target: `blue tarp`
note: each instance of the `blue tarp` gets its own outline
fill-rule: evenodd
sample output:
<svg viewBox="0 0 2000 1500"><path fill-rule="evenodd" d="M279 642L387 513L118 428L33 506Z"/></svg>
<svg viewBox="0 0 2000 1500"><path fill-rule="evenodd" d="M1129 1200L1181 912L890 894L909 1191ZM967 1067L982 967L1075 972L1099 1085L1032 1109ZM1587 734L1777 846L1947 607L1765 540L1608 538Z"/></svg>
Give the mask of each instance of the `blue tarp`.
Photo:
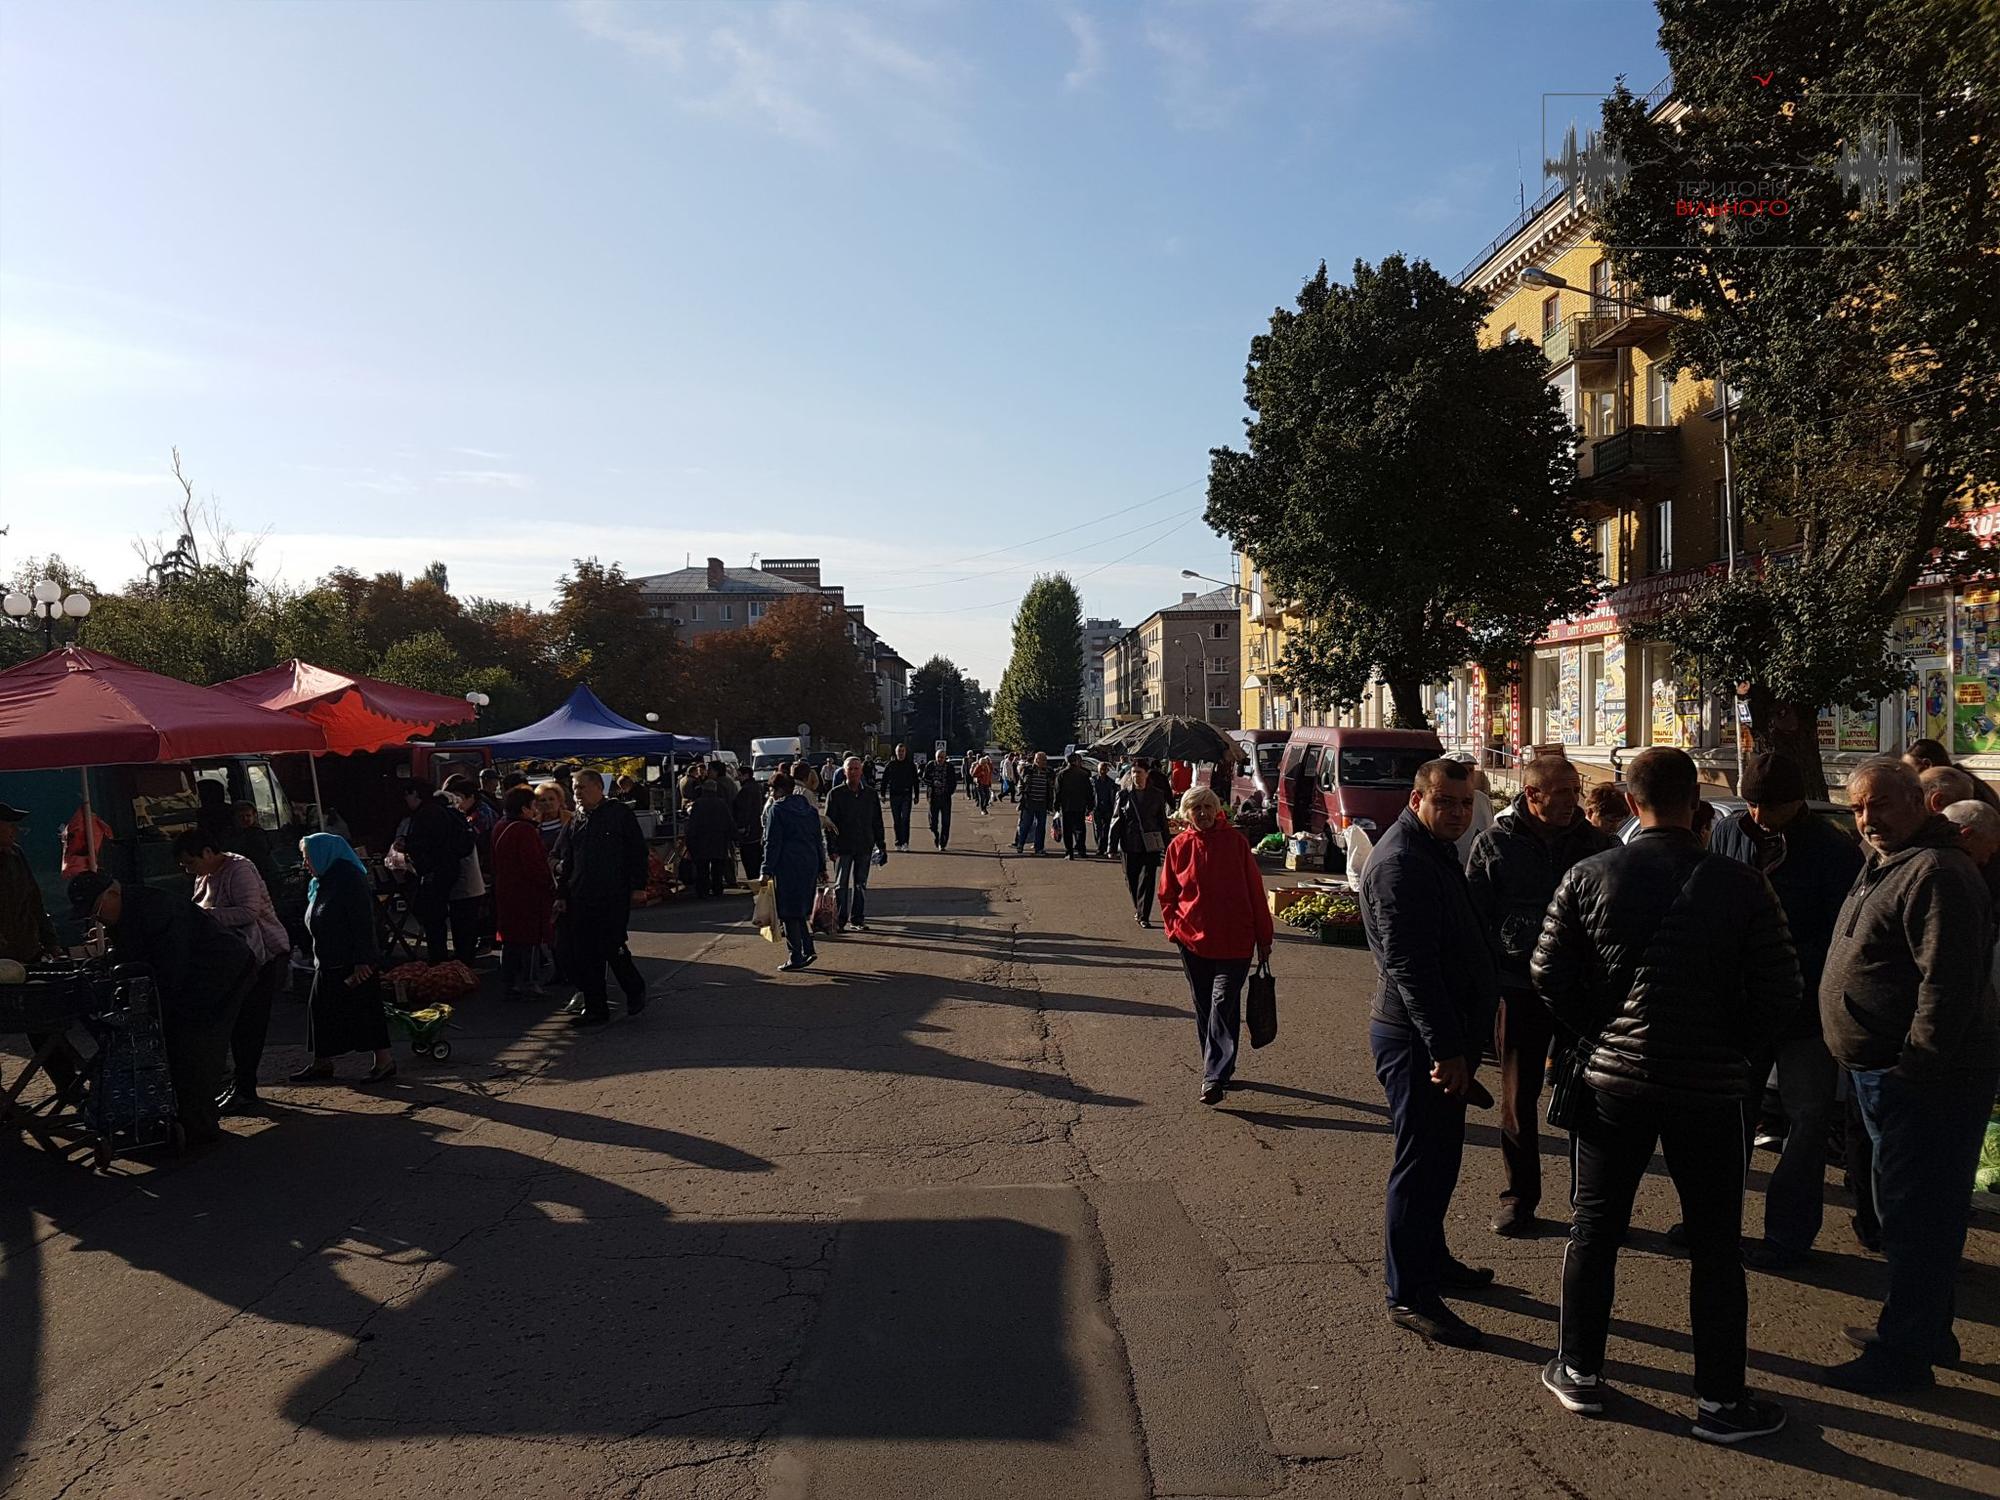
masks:
<svg viewBox="0 0 2000 1500"><path fill-rule="evenodd" d="M564 705L541 720L511 732L487 737L443 742L448 748L487 748L496 759L544 759L571 756L681 755L706 754L714 748L710 739L649 729L615 714L586 686L578 685Z"/></svg>

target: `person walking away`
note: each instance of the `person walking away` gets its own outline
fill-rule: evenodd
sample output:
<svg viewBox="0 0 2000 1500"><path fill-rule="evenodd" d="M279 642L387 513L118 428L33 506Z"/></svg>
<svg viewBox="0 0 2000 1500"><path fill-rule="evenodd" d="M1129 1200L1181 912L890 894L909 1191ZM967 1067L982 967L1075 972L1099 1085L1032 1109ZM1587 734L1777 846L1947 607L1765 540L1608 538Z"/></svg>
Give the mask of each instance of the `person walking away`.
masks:
<svg viewBox="0 0 2000 1500"><path fill-rule="evenodd" d="M835 830L829 843L836 860L836 930L866 930L866 890L871 858L887 847L880 801L862 786L860 758L850 756L843 767L844 778L828 796L826 815ZM951 768L943 766L947 777Z"/></svg>
<svg viewBox="0 0 2000 1500"><path fill-rule="evenodd" d="M1767 879L1746 864L1704 852L1691 828L1698 792L1698 768L1682 750L1656 747L1639 753L1627 770L1627 800L1642 826L1631 842L1577 863L1557 887L1531 965L1534 983L1564 1033L1582 1047L1586 1103L1573 1131L1573 1223L1564 1256L1558 1351L1541 1373L1544 1385L1571 1412L1603 1410L1605 1349L1614 1295L1617 1257L1640 1181L1658 1145L1679 1198L1690 1257L1690 1303L1697 1403L1693 1436L1728 1445L1777 1431L1786 1421L1782 1407L1751 1396L1745 1386L1748 1307L1740 1244L1744 1167L1740 1105L1751 1082L1747 1058L1763 1053L1800 1003L1800 976L1782 908Z"/></svg>
<svg viewBox="0 0 2000 1500"><path fill-rule="evenodd" d="M1001 770L1002 797L1011 803L1015 801L1015 789L1018 782L1020 767L1019 756L1010 750L1002 759Z"/></svg>
<svg viewBox="0 0 2000 1500"><path fill-rule="evenodd" d="M959 778L956 764L947 757L940 755L934 757L924 769L924 785L926 790L930 830L937 850L942 851L948 847L951 828L952 805Z"/></svg>
<svg viewBox="0 0 2000 1500"><path fill-rule="evenodd" d="M139 883L126 887L98 870L75 876L67 890L75 913L103 925L120 965L143 965L150 972L158 1004L178 1118L190 1145L219 1140L218 1100L224 1090L227 1041L244 998L256 980L256 964L246 943L185 897Z"/></svg>
<svg viewBox="0 0 2000 1500"><path fill-rule="evenodd" d="M1044 855L1047 818L1054 792L1054 779L1048 768L1047 753L1037 751L1034 756L1032 764L1021 772L1016 788L1019 808L1014 848L1017 854L1022 853L1031 833L1037 857Z"/></svg>
<svg viewBox="0 0 2000 1500"><path fill-rule="evenodd" d="M1394 1152L1384 1205L1388 1319L1432 1342L1469 1349L1480 1342L1480 1333L1446 1304L1444 1294L1489 1286L1494 1273L1465 1265L1449 1251L1443 1223L1461 1170L1465 1115L1485 1037L1491 1035L1498 1003L1499 977L1489 940L1472 902L1454 845L1472 818L1475 791L1469 765L1439 758L1419 766L1408 805L1375 846L1360 880L1359 903L1367 941L1380 977L1370 1010L1369 1045L1390 1112Z"/></svg>
<svg viewBox="0 0 2000 1500"><path fill-rule="evenodd" d="M453 889L460 883L463 859L474 852L475 836L466 820L436 797L430 783L414 778L404 783L404 797L409 816L401 848L416 879L409 903L425 934L427 962L444 963Z"/></svg>
<svg viewBox="0 0 2000 1500"><path fill-rule="evenodd" d="M737 829L733 807L715 778L711 777L698 788L688 810L684 839L694 868L696 895L703 898L720 897L729 883Z"/></svg>
<svg viewBox="0 0 2000 1500"><path fill-rule="evenodd" d="M1273 926L1261 874L1248 840L1221 818L1221 801L1209 787L1196 787L1182 799L1181 810L1188 826L1167 845L1159 879L1160 909L1166 935L1178 948L1189 986L1203 1066L1200 1100L1205 1106L1219 1103L1233 1076L1238 1052L1242 991L1253 961L1267 964L1273 943Z"/></svg>
<svg viewBox="0 0 2000 1500"><path fill-rule="evenodd" d="M988 815L995 774L990 756L980 755L973 762L970 773L974 799L982 816Z"/></svg>
<svg viewBox="0 0 2000 1500"><path fill-rule="evenodd" d="M1171 834L1165 788L1156 778L1146 761L1134 761L1131 786L1118 792L1112 823L1113 844L1124 856L1126 881L1138 926L1149 928L1164 851Z"/></svg>
<svg viewBox="0 0 2000 1500"><path fill-rule="evenodd" d="M581 1027L604 1025L610 1020L605 975L607 964L623 990L629 1016L641 1015L648 1002L646 986L627 945L631 896L646 886L649 854L632 808L606 796L602 773L587 769L576 774L574 782L580 805L563 843L564 854L558 874L557 912L569 918L569 951L585 1004L570 1024Z"/></svg>
<svg viewBox="0 0 2000 1500"><path fill-rule="evenodd" d="M1752 756L1743 766L1739 789L1748 807L1719 821L1711 837L1710 850L1758 870L1770 881L1785 915L1802 976L1802 993L1816 997L1838 911L1862 864L1857 843L1807 811L1803 770L1790 756L1775 752ZM1837 1102L1838 1069L1822 1037L1816 1004L1801 1004L1775 1040L1774 1052L1752 1055L1744 1107L1746 1159L1750 1151L1766 1081L1775 1062L1779 1094L1788 1123L1783 1148L1766 1188L1763 1238L1743 1248L1747 1265L1775 1271L1804 1261L1823 1222L1827 1141Z"/></svg>
<svg viewBox="0 0 2000 1500"><path fill-rule="evenodd" d="M907 851L909 843L911 812L919 784L918 768L911 759L908 744L898 744L883 774L883 787L889 800L894 830L894 847L899 851Z"/></svg>
<svg viewBox="0 0 2000 1500"><path fill-rule="evenodd" d="M1064 860L1072 860L1087 854L1088 820L1096 801L1090 775L1080 754L1072 753L1056 779L1055 800L1063 821Z"/></svg>
<svg viewBox="0 0 2000 1500"><path fill-rule="evenodd" d="M274 909L269 889L249 857L217 848L212 838L197 828L179 835L173 849L182 870L194 879L194 901L224 928L245 942L256 966L252 984L245 993L230 1030L229 1047L234 1085L217 1105L222 1115L251 1114L262 1110L257 1080L274 1000L287 979L292 939Z"/></svg>
<svg viewBox="0 0 2000 1500"><path fill-rule="evenodd" d="M524 1000L540 993L541 987L533 978L538 951L554 942L555 877L537 822L537 796L522 785L509 789L502 798L503 819L493 839L495 930L501 947L502 973L507 1000Z"/></svg>
<svg viewBox="0 0 2000 1500"><path fill-rule="evenodd" d="M1107 857L1110 851L1112 823L1118 798L1119 788L1108 761L1100 760L1092 785L1096 854L1101 858Z"/></svg>
<svg viewBox="0 0 2000 1500"><path fill-rule="evenodd" d="M372 1052L372 1066L364 1081L379 1082L396 1074L379 979L380 950L372 885L366 869L346 839L321 833L306 836L299 846L310 877L305 924L313 943L314 977L308 1009L308 1047L314 1061L288 1079L297 1085L333 1077L335 1057L354 1051Z"/></svg>
<svg viewBox="0 0 2000 1500"><path fill-rule="evenodd" d="M738 854L746 881L754 881L760 878L762 867L762 820L765 792L752 777L745 775L733 800L732 811L735 822Z"/></svg>
<svg viewBox="0 0 2000 1500"><path fill-rule="evenodd" d="M1824 1372L1827 1385L1868 1395L1928 1388L1936 1364L1955 1359L1954 1287L1966 1234L1973 1173L2000 1079L2000 1022L1992 979L1993 903L1984 878L1962 845L1956 824L1926 810L1918 778L1906 765L1876 756L1854 769L1846 787L1864 843L1864 867L1841 907L1817 995L1827 1047L1849 1077L1875 1150L1874 1180L1889 1287L1873 1334L1850 1329L1848 1339L1863 1345L1858 1357Z"/></svg>
<svg viewBox="0 0 2000 1500"><path fill-rule="evenodd" d="M784 972L806 969L818 958L809 919L818 887L824 878L827 850L819 816L808 802L794 795L796 785L790 776L781 771L770 778L770 800L764 812L762 838L764 871L773 882L776 911L787 942L788 959L778 967Z"/></svg>
<svg viewBox="0 0 2000 1500"><path fill-rule="evenodd" d="M1499 1209L1490 1224L1494 1233L1509 1237L1530 1235L1535 1228L1542 1187L1538 1105L1554 1032L1549 1012L1534 991L1528 967L1547 907L1563 874L1582 859L1611 848L1616 840L1591 824L1579 807L1581 785L1578 771L1565 757L1539 756L1522 769L1523 792L1473 842L1466 870L1468 892L1499 958L1500 1001L1494 1046L1501 1070L1500 1119L1503 1183Z"/></svg>
<svg viewBox="0 0 2000 1500"><path fill-rule="evenodd" d="M448 924L456 959L469 966L476 961L489 889L492 825L489 811L477 795L477 787L469 776L455 775L446 781L445 792L453 808L465 821L473 836L473 848L461 857L458 873L450 892L448 902Z"/></svg>

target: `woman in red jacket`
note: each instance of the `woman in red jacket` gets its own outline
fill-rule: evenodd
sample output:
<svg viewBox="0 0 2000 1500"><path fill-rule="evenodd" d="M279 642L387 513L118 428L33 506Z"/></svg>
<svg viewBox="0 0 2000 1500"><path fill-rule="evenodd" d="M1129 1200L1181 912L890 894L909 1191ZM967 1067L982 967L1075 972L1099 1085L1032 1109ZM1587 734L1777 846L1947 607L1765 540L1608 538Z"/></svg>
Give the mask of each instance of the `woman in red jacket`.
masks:
<svg viewBox="0 0 2000 1500"><path fill-rule="evenodd" d="M1242 991L1253 960L1267 963L1273 942L1273 926L1260 870L1247 839L1221 819L1220 799L1205 785L1188 790L1180 805L1189 826L1168 844L1160 876L1160 907L1167 936L1178 945L1189 984L1203 1059L1202 1104L1219 1103L1234 1070L1240 1028Z"/></svg>
<svg viewBox="0 0 2000 1500"><path fill-rule="evenodd" d="M554 877L536 816L535 793L524 785L510 789L503 800L504 819L493 835L491 856L494 873L497 936L502 946L502 970L508 999L531 999L530 977L537 949L553 942Z"/></svg>

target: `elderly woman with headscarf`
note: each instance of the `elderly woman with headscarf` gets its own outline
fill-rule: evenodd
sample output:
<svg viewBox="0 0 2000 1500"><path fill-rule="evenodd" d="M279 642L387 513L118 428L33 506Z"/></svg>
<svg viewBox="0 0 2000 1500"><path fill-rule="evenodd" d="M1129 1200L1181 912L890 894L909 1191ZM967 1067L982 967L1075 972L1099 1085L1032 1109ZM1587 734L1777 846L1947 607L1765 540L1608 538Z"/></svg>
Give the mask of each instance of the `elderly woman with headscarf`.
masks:
<svg viewBox="0 0 2000 1500"><path fill-rule="evenodd" d="M374 1064L364 1081L380 1082L396 1075L377 972L380 960L373 889L367 870L346 840L328 833L314 833L301 840L301 851L312 876L305 921L314 946L315 976L309 1004L309 1045L315 1061L290 1077L293 1083L308 1083L333 1077L335 1057L354 1051L372 1051Z"/></svg>
<svg viewBox="0 0 2000 1500"><path fill-rule="evenodd" d="M1168 844L1159 879L1161 911L1166 933L1178 948L1191 993L1203 1063L1202 1104L1218 1103L1233 1076L1238 1046L1242 991L1253 960L1268 962L1274 931L1260 870L1248 840L1221 818L1220 800L1208 786L1197 786L1185 793L1180 810L1189 825Z"/></svg>

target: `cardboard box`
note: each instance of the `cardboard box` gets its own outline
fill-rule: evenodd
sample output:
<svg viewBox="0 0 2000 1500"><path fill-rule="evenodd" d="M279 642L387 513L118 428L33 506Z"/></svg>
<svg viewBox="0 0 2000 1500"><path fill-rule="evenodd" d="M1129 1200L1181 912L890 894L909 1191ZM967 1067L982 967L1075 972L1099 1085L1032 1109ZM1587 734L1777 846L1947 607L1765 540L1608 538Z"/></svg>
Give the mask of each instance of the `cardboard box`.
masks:
<svg viewBox="0 0 2000 1500"><path fill-rule="evenodd" d="M1306 897L1310 892L1304 887L1286 887L1267 890L1267 902L1272 916L1279 916L1290 907Z"/></svg>

